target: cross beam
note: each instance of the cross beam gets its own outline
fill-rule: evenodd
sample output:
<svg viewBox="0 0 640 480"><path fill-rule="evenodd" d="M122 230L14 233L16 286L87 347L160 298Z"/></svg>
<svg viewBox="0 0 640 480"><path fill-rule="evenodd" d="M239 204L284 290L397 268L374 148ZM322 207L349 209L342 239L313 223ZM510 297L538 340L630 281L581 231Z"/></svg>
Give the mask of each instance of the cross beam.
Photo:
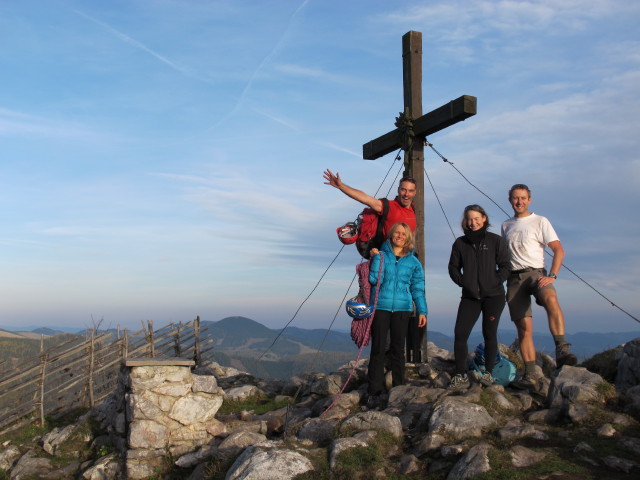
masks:
<svg viewBox="0 0 640 480"><path fill-rule="evenodd" d="M477 101L475 96L464 95L412 121L414 136L419 138L428 136L466 119L476 114L477 110ZM402 147L402 140L403 132L399 127L363 145L363 158L366 160L374 160L394 151Z"/></svg>

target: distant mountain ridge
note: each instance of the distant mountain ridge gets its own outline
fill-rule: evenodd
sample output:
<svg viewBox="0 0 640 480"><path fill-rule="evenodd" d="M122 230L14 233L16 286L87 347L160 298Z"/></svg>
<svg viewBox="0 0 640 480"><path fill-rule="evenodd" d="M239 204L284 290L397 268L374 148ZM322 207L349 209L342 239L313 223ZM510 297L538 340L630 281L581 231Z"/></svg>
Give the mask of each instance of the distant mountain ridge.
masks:
<svg viewBox="0 0 640 480"><path fill-rule="evenodd" d="M240 316L230 316L216 322L206 321L201 322L203 345L214 345L212 355L221 363L267 377L288 378L303 371L328 372L354 359L358 350L347 331L327 331L323 329L308 329L292 326L283 329L271 329L252 319ZM581 361L603 351L625 343L640 336L640 331L600 333L581 332L567 335L567 339L572 345L572 349ZM33 342L43 336L48 343L66 329L55 327L38 327L29 332L0 330L0 336L5 342L23 340ZM537 350L553 354L555 349L552 338L545 325L541 325L540 329L533 334ZM446 350L453 351L453 336L434 331L427 331L427 340ZM516 330L498 330L498 341L509 346L517 337ZM477 324L468 342L470 352L483 340ZM323 355L316 355L320 348ZM362 354L368 356L368 349Z"/></svg>

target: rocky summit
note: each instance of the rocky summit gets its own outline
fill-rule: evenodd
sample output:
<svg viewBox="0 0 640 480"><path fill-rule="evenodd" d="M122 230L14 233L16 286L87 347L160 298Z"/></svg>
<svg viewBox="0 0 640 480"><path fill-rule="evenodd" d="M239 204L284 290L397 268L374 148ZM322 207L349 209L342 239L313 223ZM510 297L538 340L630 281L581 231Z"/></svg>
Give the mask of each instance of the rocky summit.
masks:
<svg viewBox="0 0 640 480"><path fill-rule="evenodd" d="M3 437L0 455L0 479L124 479L129 478L259 480L386 479L504 479L633 479L640 477L640 338L614 349L612 354L597 356L578 366L556 367L552 358L539 354L540 382L530 389L481 385L471 374L468 388L448 389L454 367L452 353L428 344L428 363L407 365L406 385L389 387L387 394L371 403L366 397L366 360L346 365L331 374L303 374L287 380L263 380L214 362L194 368L148 367L123 374L116 391L101 405L64 426L61 421L43 434ZM518 364L518 356L501 344L501 351Z"/></svg>

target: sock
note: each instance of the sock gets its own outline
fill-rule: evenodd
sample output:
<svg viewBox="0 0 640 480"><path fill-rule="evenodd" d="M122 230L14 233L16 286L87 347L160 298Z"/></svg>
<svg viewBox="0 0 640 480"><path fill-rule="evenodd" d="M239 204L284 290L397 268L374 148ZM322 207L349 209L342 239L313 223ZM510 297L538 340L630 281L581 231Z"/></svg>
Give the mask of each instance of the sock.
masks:
<svg viewBox="0 0 640 480"><path fill-rule="evenodd" d="M566 343L565 336L566 335L553 335L554 342L556 346L562 343Z"/></svg>
<svg viewBox="0 0 640 480"><path fill-rule="evenodd" d="M536 366L536 362L534 361L530 362L525 362L525 373L533 373L537 370L535 368Z"/></svg>

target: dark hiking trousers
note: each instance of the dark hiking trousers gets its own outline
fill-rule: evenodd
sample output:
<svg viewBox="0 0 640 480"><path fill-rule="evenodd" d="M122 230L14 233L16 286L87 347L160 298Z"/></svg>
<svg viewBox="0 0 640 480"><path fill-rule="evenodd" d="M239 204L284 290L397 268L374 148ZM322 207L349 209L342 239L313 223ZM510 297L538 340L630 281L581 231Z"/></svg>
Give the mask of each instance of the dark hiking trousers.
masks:
<svg viewBox="0 0 640 480"><path fill-rule="evenodd" d="M371 351L368 370L368 392L371 396L384 392L384 377L385 357L388 333L390 337L388 356L389 357L393 381L393 386L402 385L404 381L404 370L405 364L404 349L409 321L412 312L408 311L398 312L391 312L383 310L376 310L371 328Z"/></svg>

